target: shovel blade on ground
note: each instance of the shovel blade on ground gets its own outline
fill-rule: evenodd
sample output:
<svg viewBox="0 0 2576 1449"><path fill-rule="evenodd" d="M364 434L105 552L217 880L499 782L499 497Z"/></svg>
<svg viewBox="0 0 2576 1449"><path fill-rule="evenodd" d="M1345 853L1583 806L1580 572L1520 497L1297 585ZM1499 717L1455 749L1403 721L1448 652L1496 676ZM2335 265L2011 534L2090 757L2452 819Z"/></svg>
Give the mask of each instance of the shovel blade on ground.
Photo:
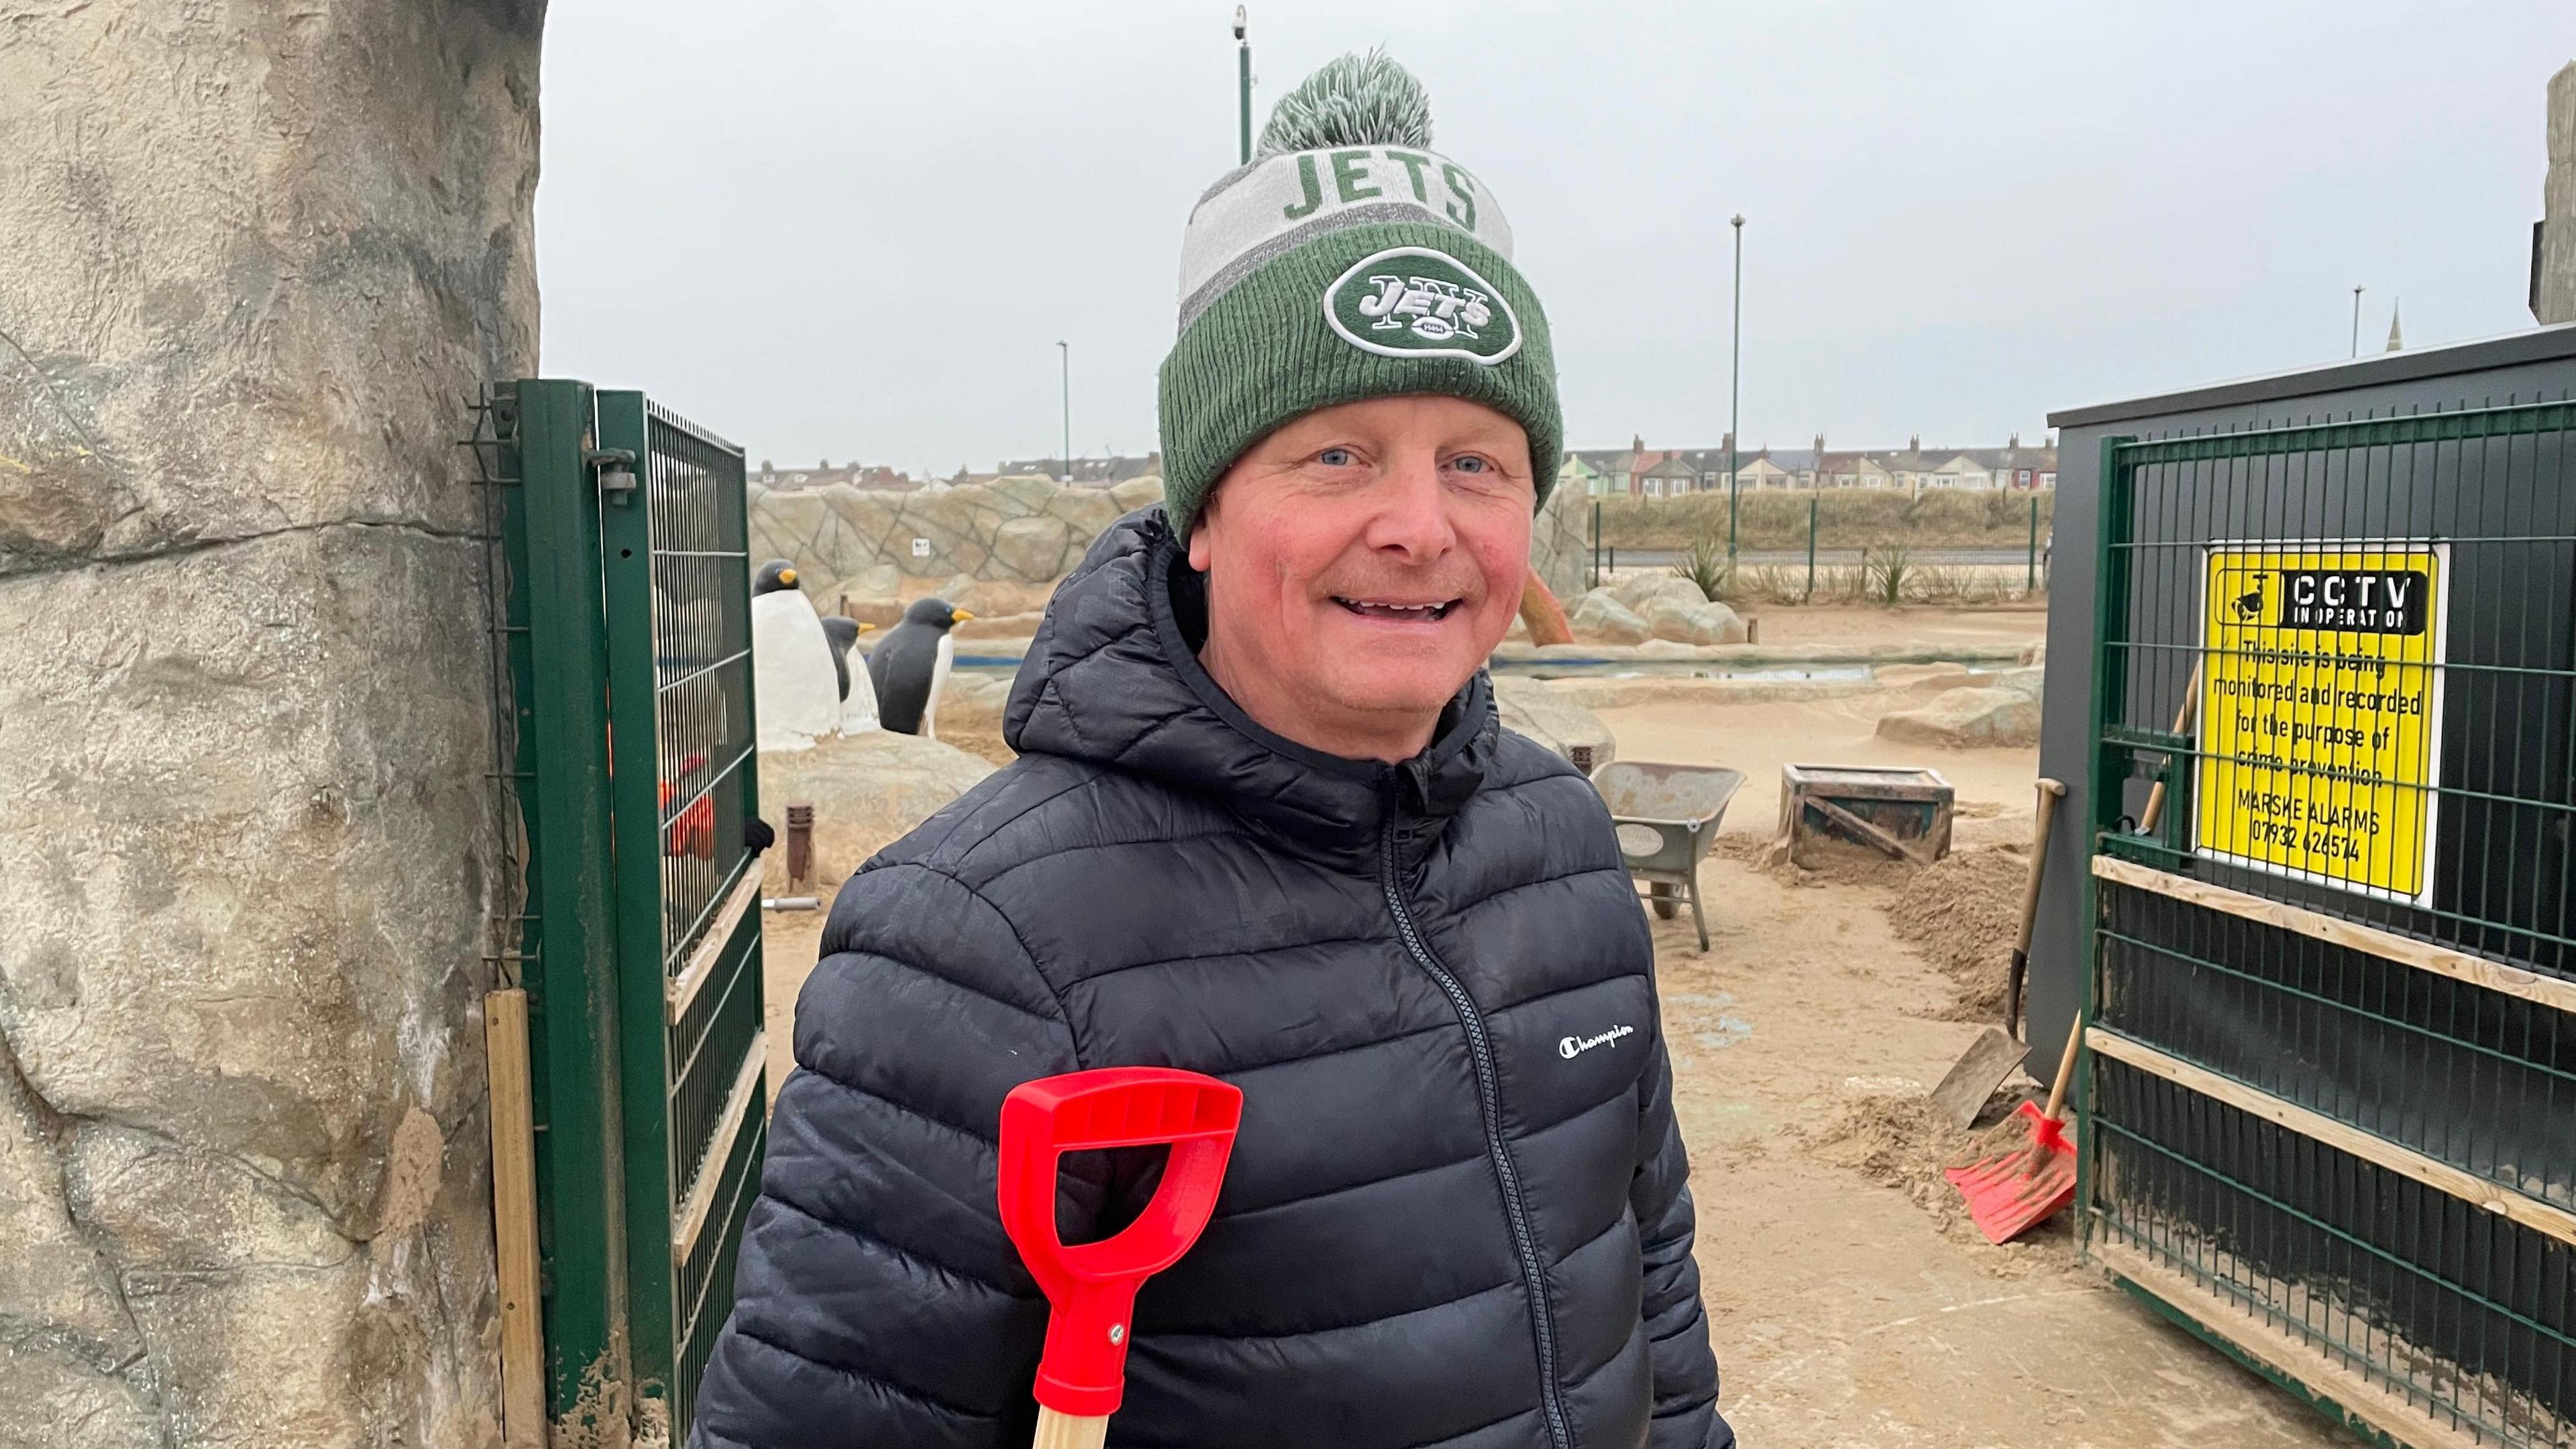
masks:
<svg viewBox="0 0 2576 1449"><path fill-rule="evenodd" d="M1999 1028L1989 1027L1982 1032L1931 1093L1931 1101L1954 1125L1964 1130L1971 1127L1987 1101L2024 1059L2026 1047Z"/></svg>
<svg viewBox="0 0 2576 1449"><path fill-rule="evenodd" d="M1944 1176L1962 1193L1976 1226L1990 1242L2002 1245L2071 1204L2076 1184L2076 1159L2060 1123L2047 1119L2036 1104L2024 1103L2018 1113L2033 1120L2032 1144L1964 1166L1945 1170Z"/></svg>

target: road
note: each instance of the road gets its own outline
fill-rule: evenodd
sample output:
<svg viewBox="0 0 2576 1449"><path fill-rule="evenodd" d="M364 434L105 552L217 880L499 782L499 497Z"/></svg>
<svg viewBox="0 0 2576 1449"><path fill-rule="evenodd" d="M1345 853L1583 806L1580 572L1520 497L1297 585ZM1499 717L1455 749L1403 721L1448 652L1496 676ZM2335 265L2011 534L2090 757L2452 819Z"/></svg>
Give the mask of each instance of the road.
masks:
<svg viewBox="0 0 2576 1449"><path fill-rule="evenodd" d="M1908 561L1915 566L2027 566L2029 555L2026 548L1997 549L1985 548L1934 549L1909 549ZM1686 549L1614 549L1616 566L1623 569L1665 567L1684 563L1690 556ZM1803 566L1808 558L1804 548L1793 550L1744 550L1738 557L1739 566ZM1820 547L1815 556L1819 567L1857 565L1864 551L1859 547Z"/></svg>

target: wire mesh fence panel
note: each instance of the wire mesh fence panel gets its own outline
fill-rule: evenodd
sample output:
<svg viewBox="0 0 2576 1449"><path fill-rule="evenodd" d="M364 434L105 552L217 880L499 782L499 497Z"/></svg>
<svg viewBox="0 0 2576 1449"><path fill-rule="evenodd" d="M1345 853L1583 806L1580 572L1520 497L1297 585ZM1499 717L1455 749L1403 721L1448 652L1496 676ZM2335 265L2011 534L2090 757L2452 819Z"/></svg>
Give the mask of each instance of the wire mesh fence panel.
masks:
<svg viewBox="0 0 2576 1449"><path fill-rule="evenodd" d="M664 967L674 973L744 864L741 824L748 813L741 775L754 753L749 710L751 665L741 453L655 405L649 405L644 485L649 512L656 698L662 767Z"/></svg>
<svg viewBox="0 0 2576 1449"><path fill-rule="evenodd" d="M639 1402L686 1438L708 1339L730 1308L730 1236L755 1179L765 1100L759 915L760 864L745 831L758 812L743 457L739 449L632 391L600 394L601 446L625 473L603 487L602 535L613 715L637 746L618 755L623 770L620 887L629 935L622 943L631 1317Z"/></svg>
<svg viewBox="0 0 2576 1449"><path fill-rule="evenodd" d="M2576 1432L2576 906L2576 497L2569 453L2576 406L2509 399L2435 412L2103 444L2091 749L2094 867L2088 1017L2096 1050L2082 1114L2086 1242L2134 1249L2194 1287L2193 1319L2259 1321L2475 1443L2562 1445Z"/></svg>
<svg viewBox="0 0 2576 1449"><path fill-rule="evenodd" d="M2315 1112L2353 1125L2544 1203L2576 1212L2576 1016L2284 928L2217 912L2145 890L2106 881L2100 888L2101 979L2095 1018L2100 1025Z"/></svg>
<svg viewBox="0 0 2576 1449"><path fill-rule="evenodd" d="M2558 1448L2576 1441L2576 1249L2324 1144L2119 1062L2098 1059L2093 1081L2091 1231L2098 1240L2126 1245L2198 1286L2230 1312L2287 1334L2343 1367L2395 1391L2422 1414L2481 1443Z"/></svg>
<svg viewBox="0 0 2576 1449"><path fill-rule="evenodd" d="M529 981L545 1039L536 1055L541 1256L546 1268L549 1410L560 1434L685 1445L708 1348L731 1306L734 1254L756 1186L766 1130L758 859L746 831L758 813L742 452L632 392L596 392L582 383L541 379L508 390L511 476L524 481L502 510L512 635L522 812L527 822L530 944L541 915L545 950Z"/></svg>
<svg viewBox="0 0 2576 1449"><path fill-rule="evenodd" d="M2176 800L2156 839L2123 835L2119 852L2339 915L2576 978L2570 874L2571 761L2576 761L2576 502L2567 443L2576 407L2549 403L2114 445L2105 476L2103 740L2124 748L2105 807L2134 820L2153 777L2166 780Z"/></svg>

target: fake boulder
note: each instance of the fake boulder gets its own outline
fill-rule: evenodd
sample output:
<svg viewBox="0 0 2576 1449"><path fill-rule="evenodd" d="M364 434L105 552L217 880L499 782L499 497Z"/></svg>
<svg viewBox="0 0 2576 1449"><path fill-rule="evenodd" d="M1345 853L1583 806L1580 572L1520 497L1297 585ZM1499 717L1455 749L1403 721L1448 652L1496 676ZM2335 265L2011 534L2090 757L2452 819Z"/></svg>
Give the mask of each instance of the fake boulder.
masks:
<svg viewBox="0 0 2576 1449"><path fill-rule="evenodd" d="M1648 638L1647 624L1637 614L1617 600L1608 589L1596 589L1582 596L1569 615L1569 624L1579 640L1600 643L1633 644Z"/></svg>
<svg viewBox="0 0 2576 1449"><path fill-rule="evenodd" d="M1676 574L1658 571L1640 574L1620 581L1610 587L1611 596L1620 604L1642 615L1647 614L1656 602L1668 600L1681 605L1696 605L1709 602L1696 584Z"/></svg>
<svg viewBox="0 0 2576 1449"><path fill-rule="evenodd" d="M1564 698L1540 680L1502 676L1495 681L1495 698L1501 725L1529 738L1572 762L1580 752L1588 752L1589 766L1595 769L1616 757L1616 739L1607 725L1592 711Z"/></svg>
<svg viewBox="0 0 2576 1449"><path fill-rule="evenodd" d="M1893 712L1878 720L1876 735L1895 742L1952 749L1991 747L2027 747L2037 743L2042 709L2037 694L2009 687L1965 687L1947 690L1921 707Z"/></svg>
<svg viewBox="0 0 2576 1449"><path fill-rule="evenodd" d="M879 729L855 737L819 739L804 748L760 755L763 816L779 834L779 845L763 855L768 894L787 894L786 809L791 804L814 805L812 874L803 889L828 901L834 889L872 855L897 840L993 772L994 766L981 758L936 741Z"/></svg>
<svg viewBox="0 0 2576 1449"><path fill-rule="evenodd" d="M1695 645L1745 643L1749 632L1740 617L1727 604L1705 601L1691 604L1671 595L1659 596L1647 606L1643 619L1654 638Z"/></svg>

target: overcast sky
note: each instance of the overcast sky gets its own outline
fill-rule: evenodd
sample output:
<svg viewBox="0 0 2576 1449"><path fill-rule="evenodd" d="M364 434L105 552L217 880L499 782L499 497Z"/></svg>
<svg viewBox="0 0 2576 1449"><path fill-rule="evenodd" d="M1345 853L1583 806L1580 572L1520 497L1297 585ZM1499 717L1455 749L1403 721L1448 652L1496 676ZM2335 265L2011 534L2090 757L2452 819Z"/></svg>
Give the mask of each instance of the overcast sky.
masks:
<svg viewBox="0 0 2576 1449"><path fill-rule="evenodd" d="M1728 421L1730 212L1746 214L1741 412L1746 446L1987 443L2038 436L2048 410L2343 357L2358 283L2365 349L2382 346L2397 298L2410 345L2525 328L2530 227L2541 211L2545 80L2576 53L2576 3L2283 3L1612 3L1254 0L1256 113L1332 54L1383 44L1428 86L1439 148L1475 170L1500 199L1554 331L1571 446L1717 444ZM1058 338L1071 342L1074 451L1142 453L1155 445L1155 371L1173 336L1178 239L1191 202L1237 158L1232 0L867 0L552 0L546 41L538 228L545 372L643 388L765 458L879 462L945 473L1059 450Z"/></svg>

